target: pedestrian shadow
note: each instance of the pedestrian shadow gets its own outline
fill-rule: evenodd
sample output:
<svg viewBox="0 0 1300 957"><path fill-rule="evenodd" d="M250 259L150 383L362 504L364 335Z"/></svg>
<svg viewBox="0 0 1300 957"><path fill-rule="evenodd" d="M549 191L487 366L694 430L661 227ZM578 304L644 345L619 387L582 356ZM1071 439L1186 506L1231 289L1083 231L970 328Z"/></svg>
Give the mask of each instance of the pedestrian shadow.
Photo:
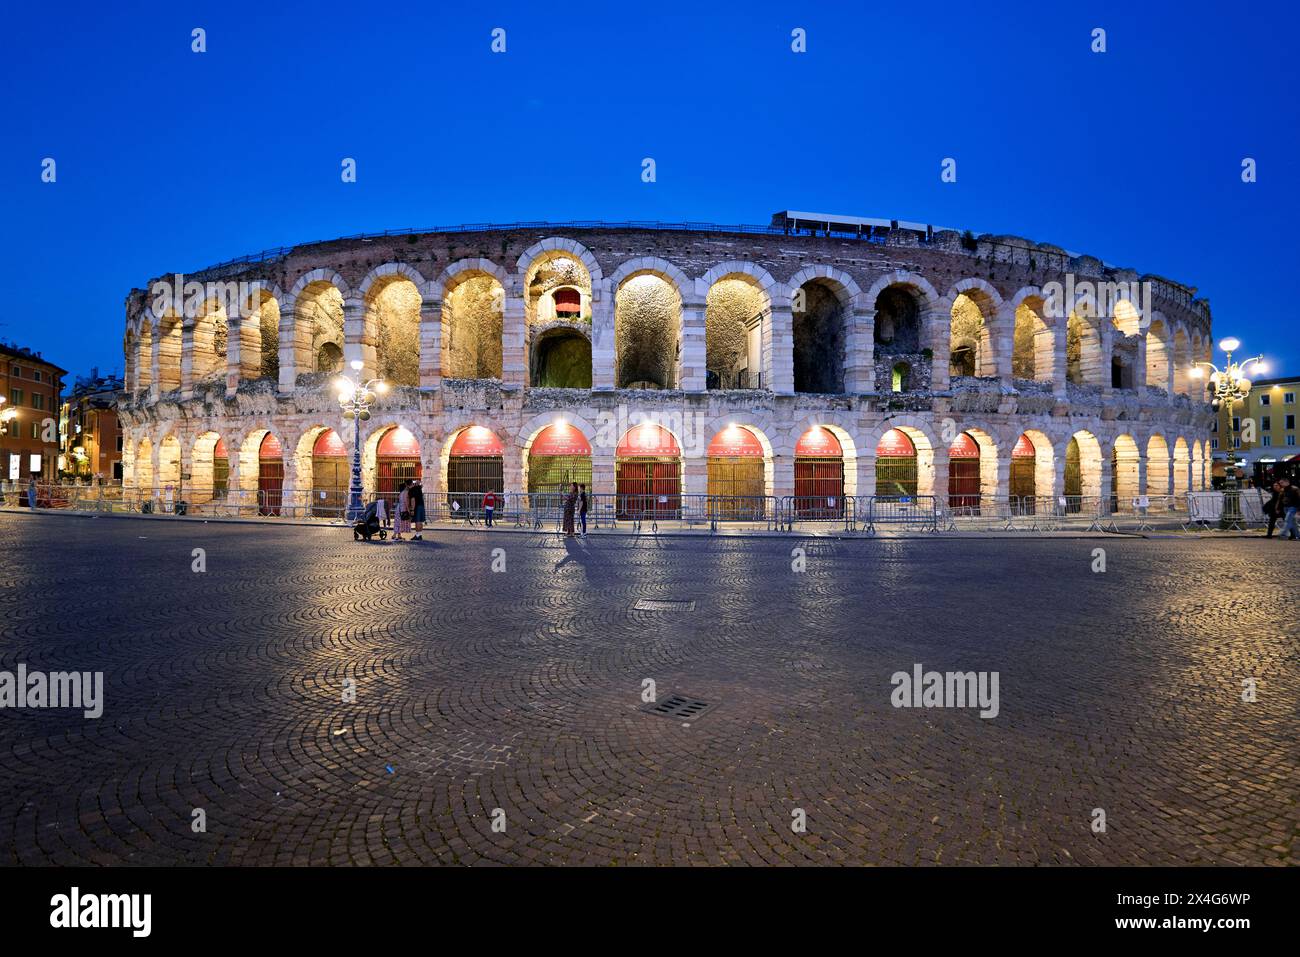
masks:
<svg viewBox="0 0 1300 957"><path fill-rule="evenodd" d="M562 544L565 550L565 557L559 560L553 568L557 571L566 565L573 563L578 565L586 571L591 571L593 557L584 542L576 538L570 538L566 536L562 538Z"/></svg>

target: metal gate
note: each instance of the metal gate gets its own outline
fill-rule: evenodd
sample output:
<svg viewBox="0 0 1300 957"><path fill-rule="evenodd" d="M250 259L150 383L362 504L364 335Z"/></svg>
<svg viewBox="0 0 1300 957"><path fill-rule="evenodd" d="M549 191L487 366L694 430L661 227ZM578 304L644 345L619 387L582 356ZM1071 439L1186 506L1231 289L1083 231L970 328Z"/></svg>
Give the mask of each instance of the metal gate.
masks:
<svg viewBox="0 0 1300 957"><path fill-rule="evenodd" d="M980 462L979 458L962 457L950 459L949 472L949 508L956 508L978 510L981 503Z"/></svg>
<svg viewBox="0 0 1300 957"><path fill-rule="evenodd" d="M277 516L281 513L284 470L283 460L260 459L258 481L259 514L265 516Z"/></svg>
<svg viewBox="0 0 1300 957"><path fill-rule="evenodd" d="M339 518L345 514L351 477L350 463L347 457L314 455L313 460L313 486L311 500L311 513L314 517Z"/></svg>
<svg viewBox="0 0 1300 957"><path fill-rule="evenodd" d="M394 515L398 496L398 486L403 482L422 477L421 463L417 457L382 457L377 460L376 483L376 497L384 500L387 514L390 518Z"/></svg>
<svg viewBox="0 0 1300 957"><path fill-rule="evenodd" d="M795 462L795 491L793 506L796 517L805 518L835 518L843 515L844 505L844 474L842 458L826 458L796 457Z"/></svg>
<svg viewBox="0 0 1300 957"><path fill-rule="evenodd" d="M917 495L918 483L917 459L915 455L907 456L879 456L876 462L876 494L877 498L892 497L908 497L913 498Z"/></svg>
<svg viewBox="0 0 1300 957"><path fill-rule="evenodd" d="M680 458L635 457L616 460L616 519L675 515L681 505Z"/></svg>
<svg viewBox="0 0 1300 957"><path fill-rule="evenodd" d="M586 486L590 493L592 486L592 465L590 456L539 455L529 457L528 490L530 494L567 492L571 484L575 483Z"/></svg>
<svg viewBox="0 0 1300 957"><path fill-rule="evenodd" d="M765 477L763 460L748 456L709 456L708 461L708 473L707 482L709 518L718 521L761 520L765 519Z"/></svg>

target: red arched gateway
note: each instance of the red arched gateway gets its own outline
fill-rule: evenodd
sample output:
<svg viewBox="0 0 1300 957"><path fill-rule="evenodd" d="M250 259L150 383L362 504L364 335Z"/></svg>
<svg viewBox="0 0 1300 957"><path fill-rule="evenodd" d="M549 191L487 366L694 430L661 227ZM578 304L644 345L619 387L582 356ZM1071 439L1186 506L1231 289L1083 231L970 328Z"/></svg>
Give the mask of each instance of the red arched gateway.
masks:
<svg viewBox="0 0 1300 957"><path fill-rule="evenodd" d="M795 512L798 517L813 517L836 518L843 514L844 475L843 454L840 442L830 430L820 426L814 426L802 435L795 447Z"/></svg>
<svg viewBox="0 0 1300 957"><path fill-rule="evenodd" d="M403 427L397 426L384 433L379 442L376 451L376 496L384 499L387 513L391 517L394 513L395 505L398 494L397 489L402 482L422 477L419 443L413 434Z"/></svg>
<svg viewBox="0 0 1300 957"><path fill-rule="evenodd" d="M592 491L591 445L578 427L564 422L557 422L543 429L534 439L529 449L527 489L531 493L562 493L567 491L571 483L586 484L588 492Z"/></svg>
<svg viewBox="0 0 1300 957"><path fill-rule="evenodd" d="M504 451L501 441L490 428L475 425L462 430L456 437L449 452L447 478L448 503L456 502L461 509L479 509L485 492L492 491L499 495L504 492Z"/></svg>
<svg viewBox="0 0 1300 957"><path fill-rule="evenodd" d="M338 434L332 429L326 429L315 440L312 450L312 515L319 517L342 517L345 512L351 475L348 449Z"/></svg>
<svg viewBox="0 0 1300 957"><path fill-rule="evenodd" d="M283 454L281 444L275 435L268 432L259 444L259 469L258 473L259 515L277 515L281 514L284 471Z"/></svg>
<svg viewBox="0 0 1300 957"><path fill-rule="evenodd" d="M883 435L876 448L876 497L913 497L917 495L918 478L916 449L911 439L900 429L892 429Z"/></svg>
<svg viewBox="0 0 1300 957"><path fill-rule="evenodd" d="M223 438L218 438L213 450L213 500L225 499L228 493L230 464L226 445Z"/></svg>
<svg viewBox="0 0 1300 957"><path fill-rule="evenodd" d="M980 446L969 433L962 432L957 437L949 448L949 507L955 509L968 509L978 512L981 503Z"/></svg>
<svg viewBox="0 0 1300 957"><path fill-rule="evenodd" d="M756 435L747 427L731 424L714 435L707 452L708 473L707 480L711 517L720 520L761 520L766 517L764 448Z"/></svg>
<svg viewBox="0 0 1300 957"><path fill-rule="evenodd" d="M675 513L680 507L681 481L681 455L677 441L668 430L656 424L645 422L627 431L616 448L616 476L617 510L619 517Z"/></svg>

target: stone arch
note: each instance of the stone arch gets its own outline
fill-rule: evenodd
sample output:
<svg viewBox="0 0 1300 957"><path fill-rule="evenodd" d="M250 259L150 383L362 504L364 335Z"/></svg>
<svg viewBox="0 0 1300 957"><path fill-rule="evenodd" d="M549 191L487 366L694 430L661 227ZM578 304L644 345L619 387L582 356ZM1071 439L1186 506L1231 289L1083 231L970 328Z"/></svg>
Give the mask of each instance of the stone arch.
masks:
<svg viewBox="0 0 1300 957"><path fill-rule="evenodd" d="M1076 430L1066 441L1064 494L1070 498L1073 508L1075 497L1081 496L1084 501L1082 508L1090 510L1103 494L1102 484L1103 464L1101 444L1096 435L1087 430Z"/></svg>
<svg viewBox="0 0 1300 957"><path fill-rule="evenodd" d="M1152 433L1148 439L1146 450L1146 471L1145 494L1149 496L1168 496L1171 492L1171 482L1172 478L1170 450L1164 437L1159 433Z"/></svg>
<svg viewBox="0 0 1300 957"><path fill-rule="evenodd" d="M363 284L364 292L359 295L364 306L363 318L362 346L373 344L375 363L366 371L395 386L418 386L420 361L420 326L425 282L418 272L401 264L389 264L374 269ZM325 361L318 354L316 371L324 371ZM333 361L337 355L331 350L328 357Z"/></svg>
<svg viewBox="0 0 1300 957"><path fill-rule="evenodd" d="M598 261L584 245L574 240L561 237L548 237L531 246L521 254L516 263L516 272L521 276L525 276L532 266L534 261L548 253L557 252L565 253L581 261L586 269L593 285L603 282L604 276Z"/></svg>
<svg viewBox="0 0 1300 957"><path fill-rule="evenodd" d="M749 277L767 296L770 303L777 306L788 305L788 288L776 281L766 269L751 262L740 260L729 260L717 264L705 272L698 282L706 289L723 279L743 275Z"/></svg>
<svg viewBox="0 0 1300 957"><path fill-rule="evenodd" d="M1208 442L1204 448L1200 440L1195 440L1190 448L1189 464L1188 491L1201 491L1207 487L1210 469L1206 454L1208 450Z"/></svg>
<svg viewBox="0 0 1300 957"><path fill-rule="evenodd" d="M840 270L824 265L810 265L796 272L787 286L792 312L794 392L830 394L840 394L846 390L846 376L853 331L854 308L861 296L861 289L852 277Z"/></svg>
<svg viewBox="0 0 1300 957"><path fill-rule="evenodd" d="M148 321L144 321L139 324L135 362L136 375L134 389L149 389L153 382L152 356L153 352L153 325Z"/></svg>
<svg viewBox="0 0 1300 957"><path fill-rule="evenodd" d="M1171 381L1172 377L1170 332L1168 322L1160 312L1154 312L1145 334L1146 356L1146 382L1148 386L1157 387L1167 392L1171 392Z"/></svg>
<svg viewBox="0 0 1300 957"><path fill-rule="evenodd" d="M224 305L219 299L211 298L205 300L192 321L189 339L191 382L196 385L224 380L227 368L229 318Z"/></svg>
<svg viewBox="0 0 1300 957"><path fill-rule="evenodd" d="M1046 295L1037 287L1022 287L1008 303L1007 309L1013 317L1011 370L1013 379L1050 381L1054 378L1055 334L1054 327L1049 318Z"/></svg>
<svg viewBox="0 0 1300 957"><path fill-rule="evenodd" d="M952 448L963 436L969 436L978 447L979 457L978 482L980 506L985 508L990 507L1001 498L1005 498L1002 487L1004 483L1000 479L1000 466L999 457L1003 444L996 430L982 423L961 422L956 426L962 430L946 451L949 464L949 504L954 498L952 478L953 469Z"/></svg>
<svg viewBox="0 0 1300 957"><path fill-rule="evenodd" d="M860 444L854 434L854 423L839 415L829 413L823 415L811 414L795 422L778 451L782 458L792 462L796 459L795 451L799 441L808 431L818 428L826 429L834 436L840 445L843 464L844 495L851 496L862 494L859 478L867 446ZM874 445L869 447L874 450Z"/></svg>
<svg viewBox="0 0 1300 957"><path fill-rule="evenodd" d="M535 330L531 337L529 382L532 387L590 389L592 384L592 346L589 329L575 327L573 323L557 322Z"/></svg>
<svg viewBox="0 0 1300 957"><path fill-rule="evenodd" d="M242 315L238 323L240 355L240 378L244 380L263 379L278 381L280 360L279 352L281 323L284 317L281 305L284 297L278 286L259 280L253 284L253 288L242 305Z"/></svg>
<svg viewBox="0 0 1300 957"><path fill-rule="evenodd" d="M609 280L615 291L615 318L616 386L620 388L645 388L674 389L678 386L683 324L683 293L687 280L681 270L666 261L650 257L644 257L622 264Z"/></svg>
<svg viewBox="0 0 1300 957"><path fill-rule="evenodd" d="M193 441L190 456L190 476L188 496L190 501L200 503L217 497L216 485L217 469L215 451L222 438L218 431L207 430L200 433Z"/></svg>
<svg viewBox="0 0 1300 957"><path fill-rule="evenodd" d="M936 469L941 463L946 469L947 457L947 446L938 443L931 431L933 425L920 416L905 415L889 417L863 433L861 445L863 457L867 460L872 478L870 488L877 494L882 494L875 479L876 451L884 435L893 429L897 429L907 436L915 448L917 460L917 495L934 495L936 490Z"/></svg>
<svg viewBox="0 0 1300 957"><path fill-rule="evenodd" d="M707 289L705 301L705 335L706 387L711 389L758 388L762 386L761 377L764 329L770 322L771 302L771 279L761 268L754 271L765 275L769 286L753 272L740 269L724 271L717 267L705 275L715 278L700 281Z"/></svg>
<svg viewBox="0 0 1300 957"><path fill-rule="evenodd" d="M158 456L156 482L159 488L164 489L169 486L178 491L181 487L183 470L182 449L179 437L175 432L169 431L160 438L158 445Z"/></svg>
<svg viewBox="0 0 1300 957"><path fill-rule="evenodd" d="M345 305L350 295L350 288L337 273L327 269L316 269L301 277L294 286L282 309L280 332L280 384L282 389L294 387L296 375L318 371L336 372L341 370L341 358L345 352ZM338 368L323 368L322 363L326 358L336 363ZM326 357L325 345L333 346Z"/></svg>
<svg viewBox="0 0 1300 957"><path fill-rule="evenodd" d="M536 414L516 432L513 444L503 443L504 448L515 448L519 449L520 489L535 492L532 453L534 444L540 435L553 427L569 428L581 435L591 450L587 457L592 474L586 491L594 493L597 477L596 461L597 429L583 416L550 412ZM575 467L567 473L570 481L583 481L579 476L585 473L587 466L580 468ZM511 462L507 461L506 488L514 488L510 476ZM445 446L449 453L451 446L450 440Z"/></svg>
<svg viewBox="0 0 1300 957"><path fill-rule="evenodd" d="M1003 304L1001 296L991 284L982 279L968 278L955 283L944 297L949 320L949 375L972 375L985 377L997 375L997 322Z"/></svg>
<svg viewBox="0 0 1300 957"><path fill-rule="evenodd" d="M1109 370L1102 367L1102 338L1095 322L1084 308L1082 312L1077 309L1071 309L1066 322L1066 377L1068 382L1077 385L1102 386L1109 381Z"/></svg>
<svg viewBox="0 0 1300 957"><path fill-rule="evenodd" d="M934 384L941 388L947 383L948 339L947 317L943 316L942 333L939 329L939 298L932 285L922 276L903 270L898 270L878 278L862 298L866 312L874 317L872 329L876 381L887 381L894 366L900 361L906 362L913 373L929 368ZM925 387L925 376L914 377L916 387ZM924 349L931 349L930 359L922 354Z"/></svg>
<svg viewBox="0 0 1300 957"><path fill-rule="evenodd" d="M1056 449L1050 436L1039 429L1027 428L1007 443L1014 467L1015 450L1021 438L1027 439L1032 447L1034 455L1033 470L1033 503L1021 502L1021 510L1027 513L1033 513L1039 510L1039 502L1048 499L1054 500L1056 481ZM1012 487L1008 487L1008 495L1014 494Z"/></svg>
<svg viewBox="0 0 1300 957"><path fill-rule="evenodd" d="M182 383L182 362L184 333L182 318L170 310L159 318L151 333L157 354L157 387L160 392L169 392L180 388Z"/></svg>
<svg viewBox="0 0 1300 957"><path fill-rule="evenodd" d="M438 475L439 487L445 490L449 489L449 469L452 449L460 435L470 429L479 428L491 433L502 447L503 468L505 475L519 475L519 448L511 443L508 433L496 422L482 415L466 413L464 420L448 427L441 443L437 448L438 460ZM485 491L485 489L476 489L473 491ZM502 484L509 485L510 481Z"/></svg>
<svg viewBox="0 0 1300 957"><path fill-rule="evenodd" d="M441 301L440 316L441 370L444 377L463 379L501 379L503 375L503 341L506 288L509 278L503 269L486 259L464 259L450 265L435 281L434 287Z"/></svg>
<svg viewBox="0 0 1300 957"><path fill-rule="evenodd" d="M767 432L756 423L753 419L743 415L722 415L713 417L703 428L704 440L699 451L703 458L706 475L704 487L707 491L708 450L714 438L722 431L732 426L744 428L757 439L763 450L764 495L776 495L776 461L777 455L774 444ZM839 437L839 431L848 432L841 429L835 433L841 444L842 448L846 448L844 439ZM848 468L846 459L846 484ZM792 456L793 445L790 451Z"/></svg>

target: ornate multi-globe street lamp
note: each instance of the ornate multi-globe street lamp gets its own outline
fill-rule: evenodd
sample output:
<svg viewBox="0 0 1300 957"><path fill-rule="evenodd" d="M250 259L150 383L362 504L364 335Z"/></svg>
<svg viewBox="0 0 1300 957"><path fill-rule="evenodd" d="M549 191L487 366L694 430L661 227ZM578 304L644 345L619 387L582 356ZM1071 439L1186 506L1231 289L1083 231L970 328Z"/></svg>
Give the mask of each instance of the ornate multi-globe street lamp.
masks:
<svg viewBox="0 0 1300 957"><path fill-rule="evenodd" d="M1241 347L1240 341L1232 336L1218 342L1219 348L1227 355L1222 369L1207 361L1194 362L1190 374L1195 378L1201 378L1204 374L1203 365L1212 370L1209 377L1212 407L1217 413L1226 408L1229 427L1231 426L1232 409L1235 403L1243 400L1249 395L1252 383L1245 375L1246 365L1252 365L1251 374L1258 374L1266 371L1262 354L1240 362L1233 361L1233 353ZM1226 459L1225 483L1228 488L1236 488L1236 471L1235 438L1230 427L1224 443Z"/></svg>
<svg viewBox="0 0 1300 957"><path fill-rule="evenodd" d="M349 522L357 522L364 511L362 477L360 433L361 423L370 419L370 405L378 395L385 394L388 385L379 377L360 383L342 373L336 381L343 419L353 421L354 443L348 501L346 516ZM360 360L354 360L349 364L354 372L360 372L364 366Z"/></svg>

